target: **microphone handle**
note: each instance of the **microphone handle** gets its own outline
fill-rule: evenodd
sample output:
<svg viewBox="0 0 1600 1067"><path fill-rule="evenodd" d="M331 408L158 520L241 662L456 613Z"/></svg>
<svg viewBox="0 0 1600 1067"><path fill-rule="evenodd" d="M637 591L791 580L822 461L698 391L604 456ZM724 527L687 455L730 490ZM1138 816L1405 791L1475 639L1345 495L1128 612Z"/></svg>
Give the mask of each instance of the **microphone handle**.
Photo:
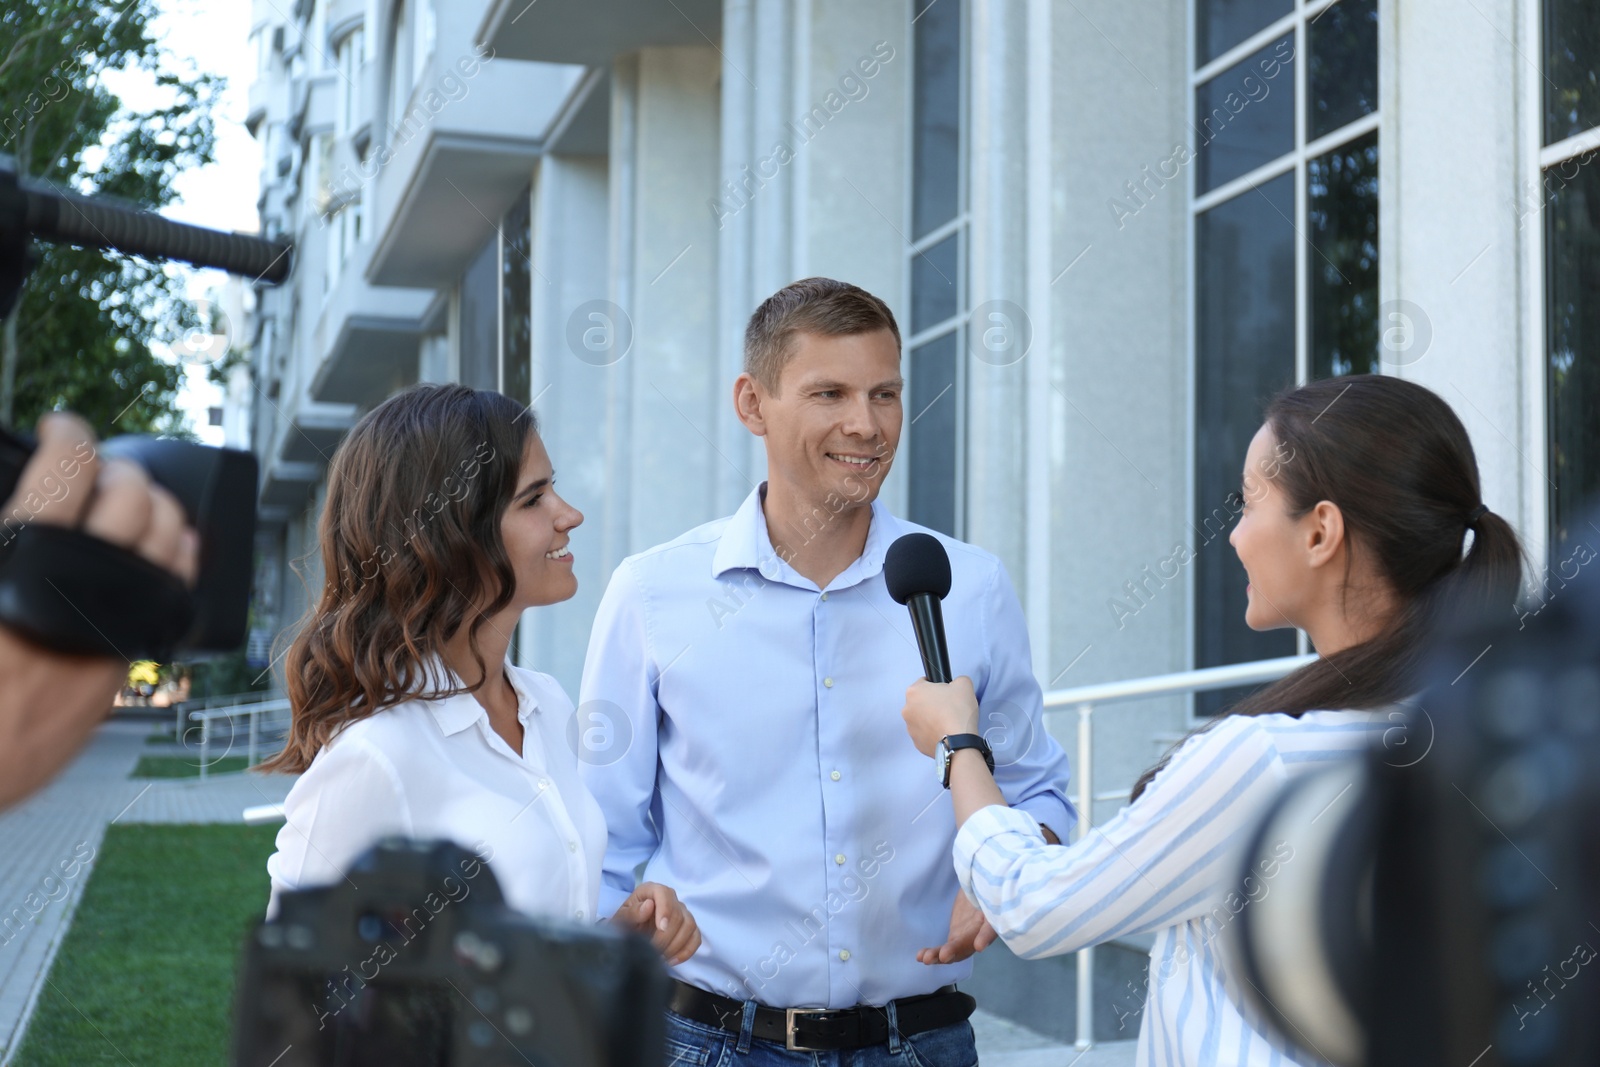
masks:
<svg viewBox="0 0 1600 1067"><path fill-rule="evenodd" d="M947 646L940 599L930 593L920 593L909 598L907 604L923 662L926 679L933 682L948 683L953 679Z"/></svg>

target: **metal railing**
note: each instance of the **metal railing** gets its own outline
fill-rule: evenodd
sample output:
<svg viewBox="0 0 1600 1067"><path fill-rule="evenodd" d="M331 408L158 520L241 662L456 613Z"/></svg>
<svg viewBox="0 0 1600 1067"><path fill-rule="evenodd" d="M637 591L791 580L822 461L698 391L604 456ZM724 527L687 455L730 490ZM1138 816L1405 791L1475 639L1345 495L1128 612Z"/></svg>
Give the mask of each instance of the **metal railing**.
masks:
<svg viewBox="0 0 1600 1067"><path fill-rule="evenodd" d="M260 748L261 719L265 716L287 716L290 711L290 700L283 697L190 712L187 718L201 725L199 778L205 779L211 762L209 755L213 722L226 719L230 721L230 747L233 734L232 721L240 717L248 718L247 768L255 765Z"/></svg>
<svg viewBox="0 0 1600 1067"><path fill-rule="evenodd" d="M1046 717L1063 714L1074 707L1077 712L1077 783L1078 831L1073 843L1081 842L1093 827L1093 806L1096 801L1126 799L1131 787L1094 794L1093 789L1093 741L1092 718L1097 706L1165 695L1181 695L1273 681L1316 659L1316 655L1300 655L1089 685L1047 692L1043 700ZM1077 952L1077 1013L1075 1046L1081 1049L1093 1044L1093 945Z"/></svg>
<svg viewBox="0 0 1600 1067"><path fill-rule="evenodd" d="M270 698L270 694L262 691L247 691L237 693L217 695L188 699L175 703L173 707L175 716L174 731L174 741L181 744L184 736L184 725L187 718L193 711L228 706L243 705Z"/></svg>

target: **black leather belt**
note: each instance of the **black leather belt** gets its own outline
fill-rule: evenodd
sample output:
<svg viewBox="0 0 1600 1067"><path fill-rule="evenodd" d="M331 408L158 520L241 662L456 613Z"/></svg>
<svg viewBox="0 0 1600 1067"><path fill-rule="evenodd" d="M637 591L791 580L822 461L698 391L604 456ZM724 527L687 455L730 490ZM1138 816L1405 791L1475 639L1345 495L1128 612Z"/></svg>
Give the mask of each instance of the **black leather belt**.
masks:
<svg viewBox="0 0 1600 1067"><path fill-rule="evenodd" d="M867 1047L888 1042L889 1033L887 1008L860 1005L841 1009L786 1009L757 1006L752 1032L755 1038L782 1044L791 1051L826 1051ZM949 985L928 994L894 1000L898 1032L902 1035L914 1034L965 1021L976 1008L975 998ZM670 1009L691 1020L737 1034L741 1032L745 1003L674 980Z"/></svg>

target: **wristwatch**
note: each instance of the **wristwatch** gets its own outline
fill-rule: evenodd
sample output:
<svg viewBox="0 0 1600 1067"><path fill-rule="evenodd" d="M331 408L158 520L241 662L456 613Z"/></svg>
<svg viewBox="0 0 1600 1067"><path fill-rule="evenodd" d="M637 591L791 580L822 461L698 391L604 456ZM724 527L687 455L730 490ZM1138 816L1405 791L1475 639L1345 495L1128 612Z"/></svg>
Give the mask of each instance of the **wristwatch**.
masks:
<svg viewBox="0 0 1600 1067"><path fill-rule="evenodd" d="M966 748L974 748L980 751L991 773L994 771L995 763L992 751L988 743L981 735L969 733L944 736L937 744L935 754L935 763L936 773L943 787L950 788L950 769L952 756L955 751Z"/></svg>

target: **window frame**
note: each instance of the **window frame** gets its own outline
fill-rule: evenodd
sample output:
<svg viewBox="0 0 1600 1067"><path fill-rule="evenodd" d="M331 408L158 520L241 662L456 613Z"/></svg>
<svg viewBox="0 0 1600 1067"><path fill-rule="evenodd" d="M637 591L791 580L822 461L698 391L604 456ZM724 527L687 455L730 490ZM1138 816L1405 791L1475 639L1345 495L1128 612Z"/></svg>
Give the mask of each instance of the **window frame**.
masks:
<svg viewBox="0 0 1600 1067"><path fill-rule="evenodd" d="M1524 478L1526 513L1540 518L1521 534L1531 565L1528 590L1543 600L1550 569L1555 513L1550 480L1550 396L1548 303L1551 281L1548 272L1547 211L1551 202L1544 183L1548 170L1590 152L1600 153L1600 125L1548 145L1544 144L1547 77L1545 35L1548 0L1532 0L1522 6L1522 27L1536 61L1523 65L1522 122L1524 172L1519 192L1532 190L1538 199L1538 208L1531 226L1525 213L1520 228L1524 232L1522 270L1531 283L1523 286L1524 334L1528 339L1522 378L1532 386L1526 390L1524 412L1531 452L1539 457L1538 478ZM1524 208L1527 202L1519 197L1517 207Z"/></svg>
<svg viewBox="0 0 1600 1067"><path fill-rule="evenodd" d="M1295 216L1290 222L1297 236L1294 248L1294 361L1296 386L1305 384L1310 373L1310 242L1307 234L1308 162L1377 130L1380 175L1388 152L1383 123L1384 38L1390 31L1383 18L1386 0L1378 0L1378 99L1375 111L1308 143L1309 25L1340 0L1295 0L1294 8L1210 60L1198 66L1198 6L1204 0L1187 0L1185 54L1184 111L1187 134L1196 136L1198 88L1287 35L1294 42L1293 101L1294 142L1290 152L1197 196L1198 167L1188 163L1185 187L1188 209L1185 239L1186 444L1191 454L1184 471L1184 513L1192 523L1197 513L1198 477L1192 451L1198 434L1197 233L1200 215L1283 175L1293 172ZM1190 609L1185 613L1184 642L1193 667L1198 634L1197 573L1186 567L1185 592ZM1380 197L1378 296L1381 305L1387 273L1382 252L1388 245L1383 207ZM1211 720L1209 716L1196 715L1193 695L1188 699L1187 720L1191 728ZM1296 629L1296 654L1312 652L1306 632Z"/></svg>
<svg viewBox="0 0 1600 1067"><path fill-rule="evenodd" d="M967 527L969 349L966 340L970 316L969 268L971 244L970 164L971 76L971 2L962 2L959 35L957 181L957 214L919 238L909 235L902 263L902 291L905 295L905 312L901 323L904 415L899 451L905 453L905 515L910 518L913 472L909 447L913 424L922 412L909 409L916 369L913 355L919 347L953 332L956 336L956 376L954 386L956 410L955 470L953 538L965 539ZM953 235L957 238L956 313L915 333L910 333L914 311L913 275L915 259ZM906 7L906 43L910 84L906 95L905 150L908 177L903 216L903 234L914 235L916 192L915 151L917 102L915 17L911 14L919 0L908 0Z"/></svg>

